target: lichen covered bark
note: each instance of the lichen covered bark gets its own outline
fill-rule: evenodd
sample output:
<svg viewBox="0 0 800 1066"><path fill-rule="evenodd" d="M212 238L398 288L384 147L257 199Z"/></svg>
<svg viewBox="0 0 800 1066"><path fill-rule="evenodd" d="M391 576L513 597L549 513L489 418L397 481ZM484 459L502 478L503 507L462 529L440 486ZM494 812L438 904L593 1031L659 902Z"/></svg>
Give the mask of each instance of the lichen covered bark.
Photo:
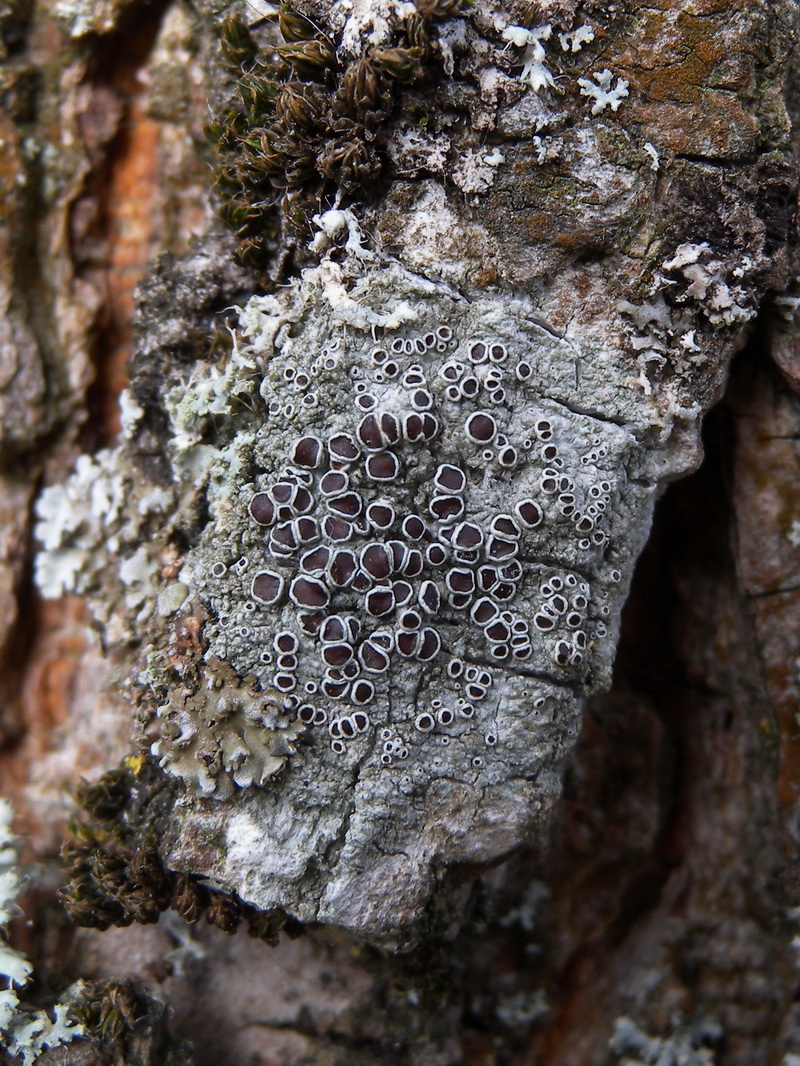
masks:
<svg viewBox="0 0 800 1066"><path fill-rule="evenodd" d="M273 83L258 66L241 83L278 116L278 125L259 136L294 259L308 263L286 290L245 302L231 322L228 350L185 366L181 284L222 292L226 283L205 281L219 253L201 249L150 286L120 447L82 460L75 478L40 498L38 581L46 595L74 590L90 597L110 639L133 647L132 693L153 754L185 784L162 846L168 865L208 877L257 907L339 926L381 942L405 944L423 928L433 888L448 866L495 862L545 829L583 698L608 685L621 608L660 485L697 464L699 422L763 293L786 277L793 176L786 111L775 89L783 56L770 50L790 12L779 7L747 21L748 40L763 49L738 70L737 92L719 146L674 145L669 117L652 126L652 73L692 26L666 9L656 25L635 15L550 10L547 25L518 25L517 13L485 4L421 18L407 4L306 11L307 23L283 24L288 81ZM350 90L351 70L401 83L364 135L383 161L380 190L361 206L298 215L317 181L355 202L365 175L352 161L298 163L302 136L335 137L343 108L366 106ZM706 55L704 67L684 73L731 94L721 56ZM240 114L225 133L226 150L247 152L255 134ZM342 89L310 91L330 71ZM727 18L728 38L746 24Z"/></svg>
<svg viewBox="0 0 800 1066"><path fill-rule="evenodd" d="M471 914L449 959L461 969L454 985L427 955L400 964L327 948L281 946L286 958L364 979L348 1002L290 1022L278 996L262 1046L304 1061L401 1054L411 1062L497 1061L614 1062L625 1056L737 1062L794 1051L791 1014L769 1006L788 982L752 983L775 952L790 970L788 935L765 936L745 899L756 883L757 836L778 840L782 815L769 799L770 717L752 718L759 699L780 710L780 803L793 810L792 487L764 473L791 445L793 400L780 393L781 439L762 444L775 412L763 379L748 393L736 477L740 572L756 618L738 603L731 559L711 575L688 560L676 593L634 590L632 619L680 599L688 643L669 662L722 696L675 700L643 682L605 696L634 569L664 484L694 469L701 456L699 429L762 302L796 274L796 176L786 77L791 5L664 4L642 8L590 4L309 3L281 20L241 9L234 34L221 6L173 7L145 33L153 87L144 122L120 145L119 77L88 61L98 35L124 33L138 6L57 5L28 24L52 65L83 92L81 151L62 160L42 232L72 224L73 246L52 244L60 275L7 260L65 312L43 322L23 309L34 289L18 281L9 304L19 366L7 390L10 588L24 577L19 544L44 453L47 488L38 497L37 583L45 596L82 595L100 632L115 731L133 711L138 797L114 828L92 828L73 881L102 917L156 914L167 903L226 928L241 921L274 940L272 917L337 926L375 943L405 948ZM108 397L126 348L125 329L102 332L93 440L70 477L97 322L125 319L126 285L105 304L97 294L148 246L169 248L139 291L130 385L118 411ZM240 232L230 240L194 197L202 184L201 113L212 97L222 214ZM119 195L132 238L97 252L105 187ZM621 646L645 664L670 642L666 627L643 628ZM543 842L561 825L556 847L487 876L487 866ZM125 195L128 179L145 183L163 224ZM735 865L743 809L754 811L745 872ZM189 194L153 165L154 143L189 181ZM41 817L64 806L39 782L30 790ZM794 376L790 319L776 348L786 376ZM93 868L115 862L118 912ZM763 551L764 512L781 527L781 549ZM716 917L725 872L734 879L728 923ZM741 729L729 751L722 721L727 700ZM794 897L768 880L773 918ZM187 60L197 87L172 106ZM144 853L166 887L150 900ZM707 713L708 747L684 720ZM711 541L724 537L728 519L707 513ZM769 688L761 693L757 649L763 649ZM686 743L684 777L668 752ZM187 224L201 233L188 253L181 246ZM260 1013L229 1005L245 1028Z"/></svg>

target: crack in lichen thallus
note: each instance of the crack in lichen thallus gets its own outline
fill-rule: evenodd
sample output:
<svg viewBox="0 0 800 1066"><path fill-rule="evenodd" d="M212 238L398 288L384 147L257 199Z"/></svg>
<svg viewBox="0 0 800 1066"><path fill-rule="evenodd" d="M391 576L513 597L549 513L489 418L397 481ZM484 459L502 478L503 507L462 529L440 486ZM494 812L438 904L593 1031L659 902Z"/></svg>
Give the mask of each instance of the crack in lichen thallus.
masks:
<svg viewBox="0 0 800 1066"><path fill-rule="evenodd" d="M239 238L237 255L242 264L261 267L280 236L310 236L310 218L326 197L351 202L373 191L387 161L383 135L388 121L401 105L403 88L431 83L440 54L435 41L434 20L464 15L471 0L415 0L417 11L406 20L391 47L372 46L360 58L344 62L334 40L295 7L282 4L278 21L284 41L267 55L262 55L241 13L227 18L222 25L221 47L226 64L238 78L237 91L223 112L206 129L221 158L214 186L221 202L220 215Z"/></svg>

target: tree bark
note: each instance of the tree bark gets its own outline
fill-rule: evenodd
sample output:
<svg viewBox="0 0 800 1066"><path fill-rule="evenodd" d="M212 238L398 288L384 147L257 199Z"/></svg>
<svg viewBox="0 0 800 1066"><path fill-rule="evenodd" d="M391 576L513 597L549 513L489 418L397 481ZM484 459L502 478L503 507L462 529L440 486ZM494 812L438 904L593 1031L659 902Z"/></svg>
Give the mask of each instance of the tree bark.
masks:
<svg viewBox="0 0 800 1066"><path fill-rule="evenodd" d="M798 1064L798 639L800 532L796 7L722 0L639 4L303 0L279 14L268 4L46 0L0 13L3 59L0 394L2 794L13 801L32 885L9 935L36 965L26 1003L47 1009L71 982L89 1032L39 1055L42 1062L538 1064ZM306 594L362 626L353 648L384 627L364 592L296 569L304 544L282 561L261 508L287 468L306 472L316 494L324 471L317 445L370 504L395 508L391 535L376 520L357 548L400 536L402 507L414 507L461 575L501 565L490 549L521 559L508 598L483 596L498 616L507 603L531 650L471 623L453 573L409 564L414 537L386 564L395 601L411 588L421 615L405 659L395 650L387 673L364 670L342 703L322 698L321 643L302 634ZM280 665L256 656L284 629L301 635L291 685L311 683L327 724L314 726L280 691ZM441 517L464 493L432 489L444 465L466 475L466 514ZM367 395L402 427L369 442ZM334 439L346 432L365 453L357 466L335 461ZM58 859L78 790L79 825L65 873ZM368 725L353 738L329 728L363 707ZM97 868L123 856L121 880L105 895ZM435 608L424 608L422 580L437 586ZM494 344L501 378L486 379ZM443 647L428 658L419 632ZM482 547L455 542L477 528Z"/></svg>

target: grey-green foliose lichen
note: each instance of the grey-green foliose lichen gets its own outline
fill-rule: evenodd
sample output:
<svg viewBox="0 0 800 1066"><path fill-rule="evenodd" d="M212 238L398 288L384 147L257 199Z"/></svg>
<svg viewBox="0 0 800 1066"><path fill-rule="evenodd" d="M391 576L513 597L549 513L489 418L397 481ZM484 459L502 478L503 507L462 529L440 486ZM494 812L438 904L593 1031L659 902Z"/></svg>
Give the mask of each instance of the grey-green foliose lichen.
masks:
<svg viewBox="0 0 800 1066"><path fill-rule="evenodd" d="M18 910L16 900L23 890L24 880L20 869L18 844L12 833L13 810L6 800L0 798L0 977L6 987L0 988L0 1046L24 1066L31 1066L46 1049L69 1043L85 1035L86 1031L67 1002L59 1001L47 1009L35 1009L20 1001L33 973L33 967L23 953L11 947L5 940L6 927Z"/></svg>

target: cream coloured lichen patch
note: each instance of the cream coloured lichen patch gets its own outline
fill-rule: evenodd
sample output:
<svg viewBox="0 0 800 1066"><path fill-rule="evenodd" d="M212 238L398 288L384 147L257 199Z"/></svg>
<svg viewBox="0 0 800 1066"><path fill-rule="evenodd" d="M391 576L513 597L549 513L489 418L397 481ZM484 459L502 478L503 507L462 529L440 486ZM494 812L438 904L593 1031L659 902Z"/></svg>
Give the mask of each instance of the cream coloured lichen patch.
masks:
<svg viewBox="0 0 800 1066"><path fill-rule="evenodd" d="M595 37L594 31L590 25L585 24L567 33L559 33L559 40L562 51L576 53L580 51L583 46L593 41Z"/></svg>
<svg viewBox="0 0 800 1066"><path fill-rule="evenodd" d="M415 4L409 0L336 0L328 14L329 23L340 36L341 47L344 52L351 55L359 55L368 45L381 45L390 40L393 31L416 12Z"/></svg>

